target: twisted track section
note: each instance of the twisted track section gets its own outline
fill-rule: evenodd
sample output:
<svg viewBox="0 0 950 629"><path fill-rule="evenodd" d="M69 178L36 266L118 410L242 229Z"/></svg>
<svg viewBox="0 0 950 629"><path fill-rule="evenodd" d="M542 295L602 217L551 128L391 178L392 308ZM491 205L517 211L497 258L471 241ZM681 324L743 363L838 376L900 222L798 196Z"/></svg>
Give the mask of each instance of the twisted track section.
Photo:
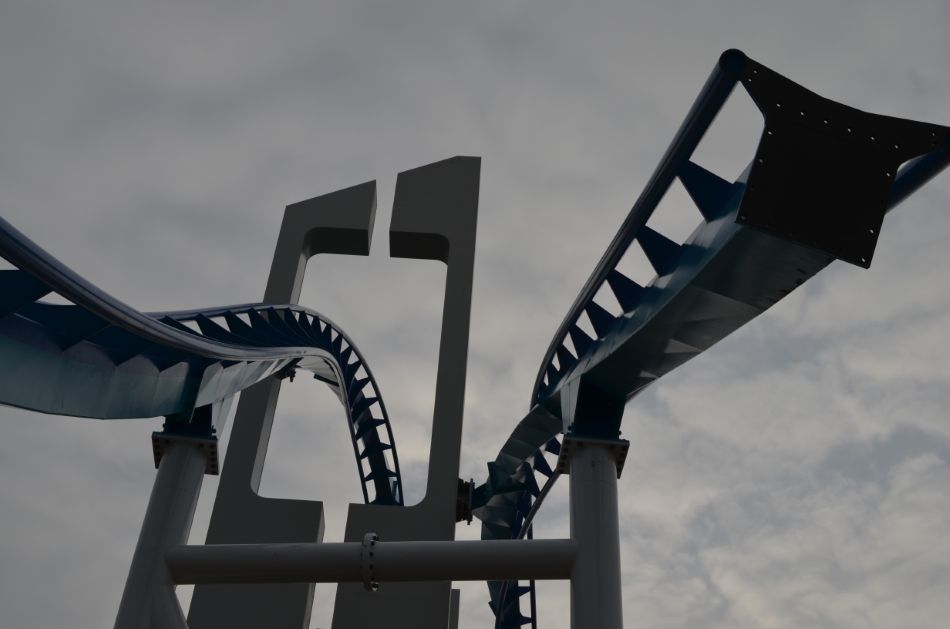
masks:
<svg viewBox="0 0 950 629"><path fill-rule="evenodd" d="M865 113L820 97L734 50L723 54L660 163L558 329L544 357L532 393L529 413L520 421L490 467L488 481L474 492L474 514L482 520L482 539L517 538L539 492L539 479L552 477L552 464L545 456L560 452L560 434L574 418L561 415L564 404L590 393L623 405L655 380L704 351L780 300L837 258L868 267L884 214L950 164L950 130L944 127ZM736 84L741 83L765 117L765 129L751 164L736 182L727 182L689 159ZM701 221L685 242L677 243L646 225L657 206L678 177L700 212ZM498 628L537 627L533 584L489 582L490 602ZM619 262L636 241L657 274L643 287L617 270ZM621 308L612 310L599 297L606 291ZM527 594L531 601L529 615L523 615L519 600Z"/></svg>
<svg viewBox="0 0 950 629"><path fill-rule="evenodd" d="M0 271L0 362L9 366L0 377L0 403L47 413L108 419L164 416L187 422L196 408L215 404L266 378L292 376L296 369L305 369L332 388L346 411L365 502L377 504L402 504L401 477L391 426L377 383L359 350L339 327L320 313L295 305L246 304L190 311L143 314L93 286L0 218L0 254L17 269ZM40 301L54 292L72 304L64 305Z"/></svg>

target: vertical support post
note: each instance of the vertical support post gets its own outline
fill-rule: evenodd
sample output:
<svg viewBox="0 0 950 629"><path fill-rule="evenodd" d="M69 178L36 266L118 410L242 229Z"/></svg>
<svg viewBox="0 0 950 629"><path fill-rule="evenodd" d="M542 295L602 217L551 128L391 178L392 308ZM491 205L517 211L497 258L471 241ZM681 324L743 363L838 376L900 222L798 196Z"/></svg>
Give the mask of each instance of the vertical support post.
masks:
<svg viewBox="0 0 950 629"><path fill-rule="evenodd" d="M164 451L156 476L115 624L115 629L187 629L187 624L174 592L175 587L168 573L164 557L167 549L187 542L207 462L206 455L201 446L185 441L171 442Z"/></svg>
<svg viewBox="0 0 950 629"><path fill-rule="evenodd" d="M400 173L397 179L390 230L390 253L393 257L441 260L447 267L426 491L426 495L418 504L396 509L391 506L351 504L348 512L345 536L346 541L359 541L367 531L375 531L384 540L453 540L455 535L459 464L460 460L475 248L480 166L480 158L458 156ZM377 592L368 592L361 585L343 583L338 586L332 625L332 629L350 629L381 626L420 629L445 629L455 623L450 581L387 584Z"/></svg>
<svg viewBox="0 0 950 629"><path fill-rule="evenodd" d="M571 450L570 467L570 521L571 537L577 542L578 550L571 578L571 629L594 627L600 629L623 629L617 485L618 477L618 463L615 455L616 445L585 440L575 444Z"/></svg>
<svg viewBox="0 0 950 629"><path fill-rule="evenodd" d="M227 456L227 464L223 469L207 535L207 544L264 543L310 543L322 541L324 532L323 503L318 501L261 497L258 493L281 383L277 378L270 378L242 391L235 415ZM309 258L321 253L367 255L370 249L376 206L376 185L372 181L287 206L285 211L264 296L266 303L296 303L299 298ZM260 627L279 629L306 629L310 620L314 585L309 583L287 584L203 584L196 586L188 616L190 626L196 629L256 629Z"/></svg>

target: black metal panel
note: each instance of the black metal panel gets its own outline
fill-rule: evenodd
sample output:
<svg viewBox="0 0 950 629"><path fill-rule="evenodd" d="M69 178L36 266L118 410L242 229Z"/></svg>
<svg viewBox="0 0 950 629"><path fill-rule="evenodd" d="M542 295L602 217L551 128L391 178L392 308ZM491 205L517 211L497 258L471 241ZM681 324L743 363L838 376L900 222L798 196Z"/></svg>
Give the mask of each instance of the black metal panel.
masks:
<svg viewBox="0 0 950 629"><path fill-rule="evenodd" d="M748 185L739 213L738 222L822 251L861 267L869 268L896 174L904 162L943 147L948 134L946 127L864 112L820 96L750 59L741 82L765 117L765 126L748 179Z"/></svg>

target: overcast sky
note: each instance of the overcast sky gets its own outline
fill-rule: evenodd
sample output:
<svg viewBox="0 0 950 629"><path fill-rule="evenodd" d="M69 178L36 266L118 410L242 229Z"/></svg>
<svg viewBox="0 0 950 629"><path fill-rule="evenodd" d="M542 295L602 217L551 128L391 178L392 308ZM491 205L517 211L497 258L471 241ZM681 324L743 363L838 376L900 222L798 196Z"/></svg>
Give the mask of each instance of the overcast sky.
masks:
<svg viewBox="0 0 950 629"><path fill-rule="evenodd" d="M480 211L462 475L479 481L526 405L539 361L556 327L654 167L722 49L734 47L823 95L869 111L950 124L950 2L570 2L468 1L340 2L168 2L5 0L0 5L0 197L3 216L89 280L143 311L218 305L260 300L284 205L375 178L379 186L376 237L371 258L324 257L313 260L301 301L344 325L373 367L390 411L410 500L423 494L444 271L437 263L388 260L387 232L396 172L459 154L482 156ZM946 356L950 335L950 175L943 175L888 217L870 271L838 262L755 321L639 396L627 409L622 430L633 444L620 485L626 626L657 628L936 627L950 617L950 372ZM111 627L154 474L149 439L160 419L106 422L45 416L4 408L0 422L0 627ZM327 510L326 541L342 540L346 503L361 500L342 412L323 386L299 378L281 398L262 488L265 495L323 499ZM731 178L751 159L761 121L743 93L737 93L698 155L707 167ZM538 517L536 536L567 535L566 482L561 483ZM565 583L540 584L541 627L567 628ZM491 627L483 584L462 584L462 628ZM700 215L674 192L656 218L673 233L694 226ZM203 541L216 480L207 477L192 538ZM334 588L319 586L311 626L328 627ZM478 526L460 526L459 537L478 537Z"/></svg>

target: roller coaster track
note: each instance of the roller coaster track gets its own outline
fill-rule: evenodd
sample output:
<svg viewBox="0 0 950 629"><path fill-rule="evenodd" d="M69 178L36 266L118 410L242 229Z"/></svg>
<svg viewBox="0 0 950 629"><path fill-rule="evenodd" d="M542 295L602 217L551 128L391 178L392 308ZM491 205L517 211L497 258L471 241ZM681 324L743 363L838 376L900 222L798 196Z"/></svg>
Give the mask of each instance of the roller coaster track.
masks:
<svg viewBox="0 0 950 629"><path fill-rule="evenodd" d="M199 427L192 420L196 410L218 404L267 377L291 377L298 368L309 371L336 393L346 411L365 502L376 504L402 504L401 476L390 423L377 383L359 350L337 325L316 311L294 305L247 304L180 312L141 313L109 295L73 272L5 221L0 218L0 255L17 268L0 272L0 363L9 366L0 380L0 403L41 412L104 419L166 416L165 433L194 434ZM53 292L71 303L67 305L41 301ZM208 439L217 440L212 427Z"/></svg>
<svg viewBox="0 0 950 629"><path fill-rule="evenodd" d="M531 535L531 518L563 467L557 458L566 442L559 437L616 438L624 405L651 384L756 317L838 258L868 268L885 214L950 163L950 130L944 127L866 113L820 97L734 50L723 54L660 163L560 325L542 361L526 416L518 423L489 468L488 481L473 492L471 509L482 522L482 539L508 539ZM0 380L0 403L47 413L107 419L165 416L165 435L217 439L206 412L268 377L292 377L301 368L331 387L346 411L366 503L402 505L402 485L391 427L379 389L362 355L339 327L317 312L295 305L247 304L178 312L142 313L107 295L54 258L0 218L0 255L16 268L0 271L0 364L9 366ZM764 132L750 165L736 181L726 181L691 160L696 147L737 83L744 87L765 118ZM676 178L683 184L702 218L685 242L676 242L647 225L653 213ZM498 627L537 626L534 583L489 582L490 602ZM656 276L642 287L618 270L618 264L635 241L653 267ZM620 307L612 310L600 297L606 291ZM68 305L42 300L57 293ZM530 611L522 613L521 598L530 598ZM576 412L591 405L605 413Z"/></svg>
<svg viewBox="0 0 950 629"><path fill-rule="evenodd" d="M482 520L482 539L506 539L524 536L534 501L543 493L538 480L550 482L561 471L545 457L561 453L561 431L589 436L616 435L619 426L577 425L570 409L592 397L619 408L659 378L702 352L763 312L837 258L868 268L885 213L950 164L950 132L944 127L866 113L818 96L734 50L724 52L665 155L559 327L543 359L532 394L529 412L518 424L489 468L488 481L473 494L474 514ZM765 118L764 132L750 165L736 182L726 181L691 160L693 152L737 83L742 84ZM654 211L677 177L695 203L702 220L685 242L677 243L646 225ZM534 583L489 582L490 602L498 627L536 626ZM616 268L632 243L636 241L657 273L651 282L642 287ZM598 299L605 288L622 308L613 312ZM530 598L530 612L522 614L520 598ZM581 323L585 318L595 336L586 333Z"/></svg>

